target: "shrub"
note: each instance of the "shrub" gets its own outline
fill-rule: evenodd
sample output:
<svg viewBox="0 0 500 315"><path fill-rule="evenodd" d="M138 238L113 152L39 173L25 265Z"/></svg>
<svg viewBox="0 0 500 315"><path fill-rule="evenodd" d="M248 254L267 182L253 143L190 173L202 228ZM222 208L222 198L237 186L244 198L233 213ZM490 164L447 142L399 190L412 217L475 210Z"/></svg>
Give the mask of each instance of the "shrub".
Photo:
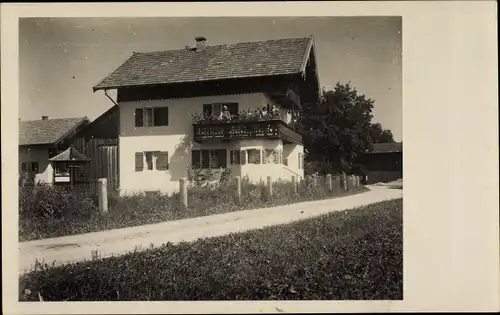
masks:
<svg viewBox="0 0 500 315"><path fill-rule="evenodd" d="M301 201L329 198L364 191L364 188L347 192L342 190L339 185L334 185L334 190L330 191L326 188L323 177L317 177L317 187L303 181L298 185L297 194L293 193L293 184L284 180L273 183L273 195L271 199L267 194L267 186L263 183L257 184L251 183L248 177L242 177L241 182L242 199L240 203L236 197L236 188L233 181L229 181L229 171L223 169L217 185L208 186L201 181L191 181L192 185L188 186L188 209L181 211L178 192L172 195L160 194L137 194L130 196L119 196L118 190L110 187L108 191L108 202L109 208L106 216L97 212L97 196L95 187L89 186L70 188L66 189L38 184L33 188L20 189L20 231L19 235L21 241L83 233L155 223L247 209L258 208L288 204ZM198 176L193 171L192 176Z"/></svg>
<svg viewBox="0 0 500 315"><path fill-rule="evenodd" d="M95 261L84 262L57 267L41 266L41 269L20 277L20 300L37 300L38 293L47 301L77 300L82 301L109 300L219 300L306 299L355 300L403 299L402 238L402 199L378 203L356 210L334 213L285 225L275 226L249 232L199 240L193 243L166 244L158 248Z"/></svg>

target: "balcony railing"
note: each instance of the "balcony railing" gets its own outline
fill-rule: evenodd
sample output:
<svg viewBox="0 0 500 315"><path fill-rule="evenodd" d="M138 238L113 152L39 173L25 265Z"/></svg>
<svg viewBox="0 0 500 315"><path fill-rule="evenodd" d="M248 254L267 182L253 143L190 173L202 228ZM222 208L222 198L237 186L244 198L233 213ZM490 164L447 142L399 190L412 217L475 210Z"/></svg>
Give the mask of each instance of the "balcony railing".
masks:
<svg viewBox="0 0 500 315"><path fill-rule="evenodd" d="M286 143L302 144L302 135L293 128L293 124L288 124L281 120L278 115L265 115L245 116L240 114L238 115L228 116L225 118L203 117L193 118L194 137L193 141L200 142L211 140L229 140L252 139L262 138L269 139L281 139Z"/></svg>

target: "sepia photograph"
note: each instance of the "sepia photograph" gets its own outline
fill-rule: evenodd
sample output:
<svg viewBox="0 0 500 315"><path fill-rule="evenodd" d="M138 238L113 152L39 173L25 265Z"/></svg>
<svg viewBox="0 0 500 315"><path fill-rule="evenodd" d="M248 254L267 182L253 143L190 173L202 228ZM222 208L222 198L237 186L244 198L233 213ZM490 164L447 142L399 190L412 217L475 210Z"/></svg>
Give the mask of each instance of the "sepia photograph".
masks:
<svg viewBox="0 0 500 315"><path fill-rule="evenodd" d="M384 17L76 18L23 18L19 20L19 199L20 301L137 301L204 300L403 300L402 165L402 17Z"/></svg>
<svg viewBox="0 0 500 315"><path fill-rule="evenodd" d="M2 242L2 307L5 314L173 314L452 312L500 311L500 248L498 158L498 64L496 3L492 1L273 1L267 2L71 3L2 3L0 14L1 50Z"/></svg>

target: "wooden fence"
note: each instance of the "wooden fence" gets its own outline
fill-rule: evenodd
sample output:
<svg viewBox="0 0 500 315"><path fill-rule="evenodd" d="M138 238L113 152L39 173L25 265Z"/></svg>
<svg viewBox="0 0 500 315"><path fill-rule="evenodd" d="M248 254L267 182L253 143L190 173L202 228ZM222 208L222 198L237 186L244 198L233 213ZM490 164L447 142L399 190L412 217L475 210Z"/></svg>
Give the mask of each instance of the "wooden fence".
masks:
<svg viewBox="0 0 500 315"><path fill-rule="evenodd" d="M324 183L329 191L333 191L337 186L346 191L359 188L361 185L361 177L352 175L348 176L344 174L339 176L326 175ZM99 210L103 213L107 213L108 209L108 189L109 185L106 178L102 178L98 180L98 185L97 189L98 195ZM179 181L179 200L182 208L187 209L188 207L188 190L189 182L187 178L181 178ZM319 178L314 176L306 176L304 179L305 183L299 183L297 176L292 176L291 182L293 187L293 191L296 195L298 192L298 186L304 184L308 187L313 187L319 185ZM236 197L240 202L242 199L242 180L240 176L237 176L233 179L236 186ZM273 196L273 183L272 179L269 175L266 179L266 194L269 196Z"/></svg>

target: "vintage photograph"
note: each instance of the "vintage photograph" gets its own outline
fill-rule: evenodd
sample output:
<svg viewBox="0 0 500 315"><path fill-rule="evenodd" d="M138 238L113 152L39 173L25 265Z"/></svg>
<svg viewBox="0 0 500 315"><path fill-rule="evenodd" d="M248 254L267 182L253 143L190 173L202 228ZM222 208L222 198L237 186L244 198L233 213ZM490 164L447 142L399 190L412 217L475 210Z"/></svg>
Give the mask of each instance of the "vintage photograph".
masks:
<svg viewBox="0 0 500 315"><path fill-rule="evenodd" d="M19 18L19 301L156 301L229 300L403 300L403 231L402 16L332 16L328 17L225 17Z"/></svg>

